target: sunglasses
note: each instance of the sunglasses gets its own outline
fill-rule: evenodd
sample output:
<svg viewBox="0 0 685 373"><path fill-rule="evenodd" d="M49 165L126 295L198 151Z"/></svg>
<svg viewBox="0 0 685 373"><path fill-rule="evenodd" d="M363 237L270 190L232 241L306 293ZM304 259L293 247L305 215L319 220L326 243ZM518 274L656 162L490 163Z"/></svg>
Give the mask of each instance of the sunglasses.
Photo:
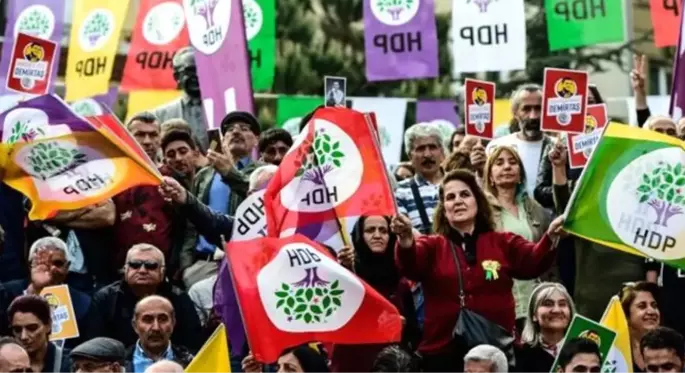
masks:
<svg viewBox="0 0 685 373"><path fill-rule="evenodd" d="M149 261L143 261L133 260L127 262L127 266L132 269L137 270L143 267L148 270L157 270L160 266L161 265L157 262Z"/></svg>

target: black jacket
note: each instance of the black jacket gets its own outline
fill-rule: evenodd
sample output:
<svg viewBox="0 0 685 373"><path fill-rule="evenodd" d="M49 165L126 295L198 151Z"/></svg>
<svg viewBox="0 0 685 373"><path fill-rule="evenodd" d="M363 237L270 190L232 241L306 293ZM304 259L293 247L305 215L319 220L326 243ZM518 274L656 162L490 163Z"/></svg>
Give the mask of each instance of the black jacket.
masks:
<svg viewBox="0 0 685 373"><path fill-rule="evenodd" d="M515 348L516 363L515 372L549 372L553 366L555 358L551 354L546 351L539 345L533 347L527 344Z"/></svg>
<svg viewBox="0 0 685 373"><path fill-rule="evenodd" d="M48 346L47 351L44 358L44 366L42 372L71 372L71 362L69 357L70 353L69 350L59 348L54 344L52 342L48 342Z"/></svg>
<svg viewBox="0 0 685 373"><path fill-rule="evenodd" d="M171 348L174 356L173 361L185 368L188 366L194 357L185 347L172 343ZM125 371L134 373L133 360L133 354L136 346L135 342L133 345L128 348L126 352L125 365Z"/></svg>
<svg viewBox="0 0 685 373"><path fill-rule="evenodd" d="M215 212L190 193L187 193L187 199L186 203L180 206L180 211L195 227L199 235L204 236L208 242L218 247L223 247L221 240L222 234L226 243L231 239L234 221L233 217L225 214Z"/></svg>
<svg viewBox="0 0 685 373"><path fill-rule="evenodd" d="M86 326L84 330L84 340L99 337L107 337L115 339L128 346L133 345L138 338L133 329L132 322L135 306L138 300L124 281L118 281L94 293L91 305L86 318ZM191 352L196 352L203 344L201 325L192 301L186 293L164 281L160 286L156 294L167 298L173 305L177 322L171 339L172 343L187 346Z"/></svg>
<svg viewBox="0 0 685 373"><path fill-rule="evenodd" d="M10 331L9 327L7 310L12 300L12 298L8 290L0 282L0 336L10 335Z"/></svg>

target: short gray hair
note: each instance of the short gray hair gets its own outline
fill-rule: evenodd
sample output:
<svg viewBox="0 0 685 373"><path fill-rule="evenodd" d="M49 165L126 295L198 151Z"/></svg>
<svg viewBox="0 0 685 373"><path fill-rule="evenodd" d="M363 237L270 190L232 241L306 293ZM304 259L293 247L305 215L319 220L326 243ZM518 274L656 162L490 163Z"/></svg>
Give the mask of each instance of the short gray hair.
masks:
<svg viewBox="0 0 685 373"><path fill-rule="evenodd" d="M160 249L153 245L145 243L134 244L127 252L126 259L127 264L132 254L138 252L154 252L161 257L161 266L165 266L165 258L164 254Z"/></svg>
<svg viewBox="0 0 685 373"><path fill-rule="evenodd" d="M658 121L668 121L672 123L675 129L676 127L677 129L677 124L671 117L664 115L651 115L645 122L643 126L643 127L647 129L652 130L653 125Z"/></svg>
<svg viewBox="0 0 685 373"><path fill-rule="evenodd" d="M411 126L406 130L404 135L405 151L408 156L411 152L413 150L415 141L419 138L428 137L433 137L446 155L447 153L445 147L444 140L441 131L433 124L425 122L421 122Z"/></svg>
<svg viewBox="0 0 685 373"><path fill-rule="evenodd" d="M510 99L511 103L512 114L516 114L521 104L521 97L522 93L526 92L531 93L542 91L542 87L538 84L534 83L526 83L517 87L515 91L512 94Z"/></svg>
<svg viewBox="0 0 685 373"><path fill-rule="evenodd" d="M490 361L493 365L493 372L508 373L508 361L504 353L499 349L493 346L485 344L481 344L471 349L464 358L464 362L473 361L479 362L480 361Z"/></svg>
<svg viewBox="0 0 685 373"><path fill-rule="evenodd" d="M174 361L170 360L159 360L146 368L144 372L147 373L156 373L160 372L171 373L183 373L185 369L181 365Z"/></svg>
<svg viewBox="0 0 685 373"><path fill-rule="evenodd" d="M521 342L534 346L540 344L541 330L539 323L533 320L535 313L545 299L549 299L553 293L558 292L566 299L570 311L569 320L572 320L576 312L575 306L573 300L567 290L562 284L551 282L543 282L536 287L531 294L528 304L527 315L521 337Z"/></svg>
<svg viewBox="0 0 685 373"><path fill-rule="evenodd" d="M270 173L272 176L278 171L278 166L272 164L268 164L259 167L254 170L251 174L249 178L249 186L248 190L252 191L261 186L257 184L261 176L266 173Z"/></svg>
<svg viewBox="0 0 685 373"><path fill-rule="evenodd" d="M32 261L36 254L41 251L46 250L61 250L69 260L69 254L67 244L61 239L56 237L48 236L49 237L44 237L37 240L32 244L29 250L28 261Z"/></svg>

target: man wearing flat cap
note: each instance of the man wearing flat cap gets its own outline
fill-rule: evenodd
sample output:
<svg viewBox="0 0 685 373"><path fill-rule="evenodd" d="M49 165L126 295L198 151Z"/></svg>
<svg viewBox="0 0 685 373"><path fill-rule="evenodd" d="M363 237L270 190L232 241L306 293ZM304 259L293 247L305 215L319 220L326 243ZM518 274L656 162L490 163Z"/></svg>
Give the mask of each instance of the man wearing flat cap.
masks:
<svg viewBox="0 0 685 373"><path fill-rule="evenodd" d="M73 372L110 372L115 373L123 372L124 363L126 352L124 345L120 342L111 338L101 337L97 337L81 344L72 350L70 356L72 360L72 368Z"/></svg>
<svg viewBox="0 0 685 373"><path fill-rule="evenodd" d="M261 131L259 121L249 112L234 111L225 116L221 122L220 128L223 136L220 152L210 149L207 154L210 164L197 173L190 192L206 205L210 207L216 212L233 216L236 209L246 197L248 189L248 178L253 171L265 163L252 161L250 156L257 143ZM199 235L194 227L190 223L186 230L183 247L180 256L180 262L183 273L183 281L187 289L197 282L210 277L216 274L223 252ZM231 238L225 237L227 241Z"/></svg>
<svg viewBox="0 0 685 373"><path fill-rule="evenodd" d="M172 61L173 69L173 74L179 89L183 90L183 95L179 98L175 100L156 108L153 112L161 124L167 120L180 118L187 122L191 128L194 136L198 138L200 147L205 151L208 147L208 140L206 119L203 110L199 82L194 55L195 51L193 47L185 47L177 51Z"/></svg>

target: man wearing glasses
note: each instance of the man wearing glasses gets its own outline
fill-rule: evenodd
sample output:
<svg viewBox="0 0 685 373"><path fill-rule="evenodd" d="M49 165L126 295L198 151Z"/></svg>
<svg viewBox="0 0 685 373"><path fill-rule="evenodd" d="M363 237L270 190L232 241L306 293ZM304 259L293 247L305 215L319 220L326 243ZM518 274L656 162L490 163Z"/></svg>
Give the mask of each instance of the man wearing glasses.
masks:
<svg viewBox="0 0 685 373"><path fill-rule="evenodd" d="M0 372L20 373L25 372L33 372L30 363L30 359L27 352L17 341L10 337L0 337Z"/></svg>
<svg viewBox="0 0 685 373"><path fill-rule="evenodd" d="M138 338L131 323L134 315L135 306L138 301L150 295L158 295L167 299L172 303L178 323L171 337L173 343L183 345L189 348L191 352L196 352L203 343L201 326L194 305L187 294L172 286L165 278L165 261L163 253L157 248L148 244L136 244L128 251L124 268L124 278L100 290L94 294L92 303L86 319L86 327L82 329L85 340L96 337L108 337L120 341L126 346L132 346Z"/></svg>

